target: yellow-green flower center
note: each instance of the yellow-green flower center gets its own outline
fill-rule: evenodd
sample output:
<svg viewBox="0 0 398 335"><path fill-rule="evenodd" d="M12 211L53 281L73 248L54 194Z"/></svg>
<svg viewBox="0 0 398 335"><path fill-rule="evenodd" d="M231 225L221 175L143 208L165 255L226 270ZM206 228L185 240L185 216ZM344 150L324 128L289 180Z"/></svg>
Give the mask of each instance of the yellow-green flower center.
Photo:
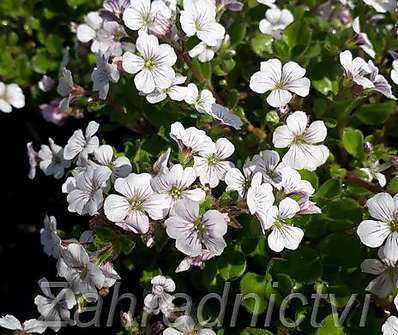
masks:
<svg viewBox="0 0 398 335"><path fill-rule="evenodd" d="M390 230L393 232L398 232L398 219L391 221L390 224Z"/></svg>
<svg viewBox="0 0 398 335"><path fill-rule="evenodd" d="M211 166L215 166L218 162L219 161L217 157L214 154L208 157L208 165Z"/></svg>
<svg viewBox="0 0 398 335"><path fill-rule="evenodd" d="M202 29L202 25L200 21L200 20L197 19L195 22L195 28L197 31L201 31Z"/></svg>
<svg viewBox="0 0 398 335"><path fill-rule="evenodd" d="M295 136L293 140L293 144L301 144L305 142L303 136L301 135L297 135L299 136Z"/></svg>
<svg viewBox="0 0 398 335"><path fill-rule="evenodd" d="M155 68L156 64L154 61L155 60L149 59L145 61L144 64L144 68L148 69L149 70L153 70Z"/></svg>
<svg viewBox="0 0 398 335"><path fill-rule="evenodd" d="M195 229L200 235L204 232L205 229L203 224L202 223L200 218L199 218L193 222Z"/></svg>
<svg viewBox="0 0 398 335"><path fill-rule="evenodd" d="M142 209L142 205L143 203L141 199L135 198L133 198L129 200L130 206L131 209L134 210L140 210Z"/></svg>
<svg viewBox="0 0 398 335"><path fill-rule="evenodd" d="M182 195L182 191L176 187L174 185L169 192L169 195L174 199L181 199Z"/></svg>
<svg viewBox="0 0 398 335"><path fill-rule="evenodd" d="M274 84L274 89L284 89L284 85L285 86L283 82L281 81L279 81Z"/></svg>

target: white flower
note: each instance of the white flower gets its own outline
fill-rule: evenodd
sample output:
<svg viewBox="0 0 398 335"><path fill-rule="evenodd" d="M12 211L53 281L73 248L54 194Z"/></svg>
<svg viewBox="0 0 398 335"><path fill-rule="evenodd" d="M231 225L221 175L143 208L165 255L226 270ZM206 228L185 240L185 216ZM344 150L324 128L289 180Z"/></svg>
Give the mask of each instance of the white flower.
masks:
<svg viewBox="0 0 398 335"><path fill-rule="evenodd" d="M373 7L376 11L376 12L381 13L392 12L397 6L396 0L363 0L366 4Z"/></svg>
<svg viewBox="0 0 398 335"><path fill-rule="evenodd" d="M247 192L246 201L247 201L247 205L251 214L255 214L260 218L264 216L265 214L273 204L275 200L273 189L271 185L267 183L263 183L262 176L261 172L257 172L253 176L250 187Z"/></svg>
<svg viewBox="0 0 398 335"><path fill-rule="evenodd" d="M128 35L127 34L122 25L114 20L110 21L104 21L99 12L89 12L84 19L85 23L81 24L77 27L77 37L80 42L85 43L91 42L91 51L94 53L100 52L104 53L109 52L113 56L121 56L123 49L123 44L120 40Z"/></svg>
<svg viewBox="0 0 398 335"><path fill-rule="evenodd" d="M85 43L92 41L91 50L92 52L96 52L99 50L99 46L100 42L98 41L97 34L103 26L103 20L98 12L89 12L84 18L85 24L80 24L77 28L77 37L80 42Z"/></svg>
<svg viewBox="0 0 398 335"><path fill-rule="evenodd" d="M261 63L260 71L252 75L250 81L250 88L255 92L262 94L271 91L271 92L267 98L267 103L273 107L282 107L288 104L293 97L292 93L293 93L305 98L309 93L310 85L310 80L304 76L306 72L306 70L294 62L289 62L282 66L281 62L277 59L272 59Z"/></svg>
<svg viewBox="0 0 398 335"><path fill-rule="evenodd" d="M369 78L374 85L374 90L375 90L390 99L396 100L396 97L393 95L391 86L383 75L379 74L379 70L370 59L368 63L369 68L371 72L369 76Z"/></svg>
<svg viewBox="0 0 398 335"><path fill-rule="evenodd" d="M300 207L300 211L299 214L318 214L322 211L309 199L315 191L310 182L306 180L302 180L300 174L295 170L289 167L283 167L280 171L282 176L282 180L280 185L277 186L282 190L284 197L292 197L297 200Z"/></svg>
<svg viewBox="0 0 398 335"><path fill-rule="evenodd" d="M398 60L394 60L392 66L393 64L393 70L392 68L391 73L390 75L393 82L398 85Z"/></svg>
<svg viewBox="0 0 398 335"><path fill-rule="evenodd" d="M61 241L57 233L57 222L55 216L46 216L44 220L44 227L40 231L40 240L43 247L44 252L48 255L58 259L60 251Z"/></svg>
<svg viewBox="0 0 398 335"><path fill-rule="evenodd" d="M364 88L372 88L375 86L370 79L365 76L370 75L371 71L368 65L365 60L360 57L352 58L352 53L348 50L344 50L346 51L340 53L339 57L341 65L342 65L345 71L347 78L353 81Z"/></svg>
<svg viewBox="0 0 398 335"><path fill-rule="evenodd" d="M266 18L260 21L259 28L262 33L268 35L272 35L276 39L281 39L284 29L294 21L294 18L291 12L287 9L272 8L267 10L265 14Z"/></svg>
<svg viewBox="0 0 398 335"><path fill-rule="evenodd" d="M20 321L13 316L11 315L7 315L1 318L0 319L0 327L6 328L7 329L16 331L17 333L20 332L24 334L42 334L47 328L46 322L33 319L26 321L22 324L21 325Z"/></svg>
<svg viewBox="0 0 398 335"><path fill-rule="evenodd" d="M133 1L130 1L130 6L124 11L123 16L123 20L127 27L133 30L144 32L152 31L155 32L161 30L163 21L167 22L171 17L171 12L165 3L161 0L137 0Z"/></svg>
<svg viewBox="0 0 398 335"><path fill-rule="evenodd" d="M39 166L46 176L50 176L53 175L55 179L59 179L63 177L65 169L69 168L72 163L68 160L64 159L64 149L60 146L55 143L50 137L49 139L49 146L46 145L42 145L40 151L38 152L38 156L40 160Z"/></svg>
<svg viewBox="0 0 398 335"><path fill-rule="evenodd" d="M160 155L155 163L154 163L152 168L155 175L159 173L165 169L168 169L168 163L170 156L171 152L171 148L168 148L166 151L161 154Z"/></svg>
<svg viewBox="0 0 398 335"><path fill-rule="evenodd" d="M367 201L366 205L372 218L377 220L364 220L358 227L357 232L363 244L372 248L380 247L385 242L383 249L383 253L385 257L392 261L398 261L398 194L393 197L387 193L379 193Z"/></svg>
<svg viewBox="0 0 398 335"><path fill-rule="evenodd" d="M199 212L199 203L187 199L177 202L175 209L175 213L165 221L167 235L176 240L176 248L183 253L189 256L194 257L201 255L204 248L217 256L221 254L226 246L223 236L227 233L227 223L223 214L216 210L208 210L202 217Z"/></svg>
<svg viewBox="0 0 398 335"><path fill-rule="evenodd" d="M204 267L206 261L216 256L209 251L205 249L204 248L199 256L192 257L188 256L183 259L178 266L175 271L176 273L183 272L189 270L191 266L196 266L202 268Z"/></svg>
<svg viewBox="0 0 398 335"><path fill-rule="evenodd" d="M114 20L109 22L104 22L102 29L99 30L97 34L99 45L98 50L92 46L92 52L96 53L100 52L103 54L108 54L112 56L117 57L121 56L125 47L129 45L129 43L123 42L120 40L128 36L123 26Z"/></svg>
<svg viewBox="0 0 398 335"><path fill-rule="evenodd" d="M29 168L28 178L30 179L34 179L36 175L36 169L39 162L38 155L38 153L34 150L32 142L28 142L26 146L27 148L27 154L29 162L30 170Z"/></svg>
<svg viewBox="0 0 398 335"><path fill-rule="evenodd" d="M353 22L352 25L353 30L355 33L355 41L363 51L373 58L375 57L375 52L373 46L366 33L361 32L360 26L359 17L356 17Z"/></svg>
<svg viewBox="0 0 398 335"><path fill-rule="evenodd" d="M112 194L107 197L104 204L104 209L106 217L117 225L138 234L144 234L148 232L149 228L149 217L154 220L158 220L162 219L167 215L169 208L169 202L165 194L155 194L151 186L151 175L146 173L138 174L131 173L127 178L119 178L115 181L114 188L120 195Z"/></svg>
<svg viewBox="0 0 398 335"><path fill-rule="evenodd" d="M196 172L200 179L201 185L209 184L210 188L215 188L221 180L224 180L225 175L229 169L234 168L234 163L225 160L233 154L235 149L233 144L229 140L225 138L221 138L216 141L214 151L205 154L200 156L194 156L194 168Z"/></svg>
<svg viewBox="0 0 398 335"><path fill-rule="evenodd" d="M262 212L259 216L263 232L271 228L271 232L268 237L268 245L273 251L280 252L285 248L291 250L297 249L304 235L304 233L302 229L291 225L290 221L300 210L298 203L290 198L284 198L279 204L279 206L273 206L264 214Z"/></svg>
<svg viewBox="0 0 398 335"><path fill-rule="evenodd" d="M188 37L196 35L200 40L211 46L216 46L218 41L219 40L224 38L225 32L225 28L220 24L216 22L216 18L217 10L214 1L208 0L184 0L184 10L181 12L180 21L182 28Z"/></svg>
<svg viewBox="0 0 398 335"><path fill-rule="evenodd" d="M378 276L370 282L366 289L368 291L376 295L382 299L384 299L394 291L398 278L398 270L396 267L396 262L388 259L384 256L382 249L379 249L378 255L381 260L375 259L365 259L361 265L362 272Z"/></svg>
<svg viewBox="0 0 398 335"><path fill-rule="evenodd" d="M398 335L398 318L395 316L390 316L384 324L383 323L382 329L383 335Z"/></svg>
<svg viewBox="0 0 398 335"><path fill-rule="evenodd" d="M12 111L12 107L19 109L23 108L25 105L25 97L21 88L16 84L11 84L7 85L0 81L0 111L5 113L9 113Z"/></svg>
<svg viewBox="0 0 398 335"><path fill-rule="evenodd" d="M255 167L255 172L260 171L263 177L263 181L272 185L278 188L282 181L282 176L281 169L283 166L280 162L280 158L279 154L275 151L271 150L264 150L258 154L253 157L252 163Z"/></svg>
<svg viewBox="0 0 398 335"><path fill-rule="evenodd" d="M88 167L86 171L78 175L75 180L76 185L74 189L70 191L67 197L67 200L69 204L68 209L71 212L75 212L81 215L88 214L92 216L98 213L99 209L101 209L104 200L103 191L107 186L107 182L112 173L107 167L99 166L101 167Z"/></svg>
<svg viewBox="0 0 398 335"><path fill-rule="evenodd" d="M185 170L181 164L176 164L170 169L164 169L156 176L151 181L151 186L156 193L165 194L168 203L167 207L170 208L170 212L173 214L176 202L182 199L189 199L198 202L202 202L205 198L206 194L202 189L198 188L190 190L191 185L195 182L197 177L194 169L190 167L185 168Z"/></svg>
<svg viewBox="0 0 398 335"><path fill-rule="evenodd" d="M109 288L113 286L116 282L116 281L121 279L117 272L115 270L112 263L111 262L107 262L101 265L100 264L100 268L105 277L105 280L103 286L105 288Z"/></svg>
<svg viewBox="0 0 398 335"><path fill-rule="evenodd" d="M39 285L44 295L45 296L39 295L35 297L34 302L37 307L39 312L43 317L46 322L48 327L52 329L54 332L58 332L61 328L64 322L70 322L74 323L70 320L70 310L76 305L76 301L75 296L71 289L67 288L61 290L59 294L56 296L53 295L50 289L50 285L46 278L42 278L44 279L39 280Z"/></svg>
<svg viewBox="0 0 398 335"><path fill-rule="evenodd" d="M130 173L132 169L131 162L127 157L123 156L118 157L114 159L114 152L112 147L108 145L101 145L94 151L94 155L96 162L100 165L108 168L112 172L111 179L113 181L118 178L122 178L127 177Z"/></svg>
<svg viewBox="0 0 398 335"><path fill-rule="evenodd" d="M254 162L248 161L244 163L243 169L243 174L239 169L233 168L228 171L225 176L225 182L227 185L226 191L237 191L240 197L244 198L250 186L252 176L255 169Z"/></svg>
<svg viewBox="0 0 398 335"><path fill-rule="evenodd" d="M224 125L230 126L238 130L242 127L243 123L239 116L238 116L233 113L227 108L223 106L216 103L214 103L211 107L210 115L220 123Z"/></svg>
<svg viewBox="0 0 398 335"><path fill-rule="evenodd" d="M68 140L67 144L64 149L64 158L68 160L74 159L77 155L81 156L85 156L94 152L96 148L98 148L99 144L99 140L97 136L94 136L99 129L99 125L96 121L91 121L88 125L86 129L85 134L83 134L82 130L76 130L69 140Z"/></svg>
<svg viewBox="0 0 398 335"><path fill-rule="evenodd" d="M163 331L163 335L182 335L186 334L207 335L217 335L214 331L209 328L203 328L200 326L195 325L195 323L191 316L185 315L181 315L183 316L178 317L172 325L172 327L169 327Z"/></svg>
<svg viewBox="0 0 398 335"><path fill-rule="evenodd" d="M57 267L59 276L64 278L68 281L73 292L82 294L85 299L90 302L98 300L98 294L97 289L102 289L106 278L100 268L91 261L87 252L82 245L75 243L71 243L65 248L61 249L61 257L58 262Z"/></svg>
<svg viewBox="0 0 398 335"><path fill-rule="evenodd" d="M214 58L215 54L215 52L219 50L223 42L222 38L221 40L218 40L216 46L208 46L205 42L201 42L189 51L189 56L192 58L198 58L200 62L205 63L206 63L210 61Z"/></svg>
<svg viewBox="0 0 398 335"><path fill-rule="evenodd" d="M207 155L214 152L215 148L215 145L209 136L207 136L205 132L194 127L190 127L186 129L183 126L180 122L176 122L171 125L170 137L176 141L178 145L180 150L190 156L197 154L202 156L203 155Z"/></svg>
<svg viewBox="0 0 398 335"><path fill-rule="evenodd" d="M154 104L160 102L164 100L168 97L172 100L177 101L183 101L185 97L186 93L186 87L179 86L185 82L187 77L181 75L177 73L174 79L171 84L171 86L165 89L156 89L152 92L146 95L146 98L149 103Z"/></svg>
<svg viewBox="0 0 398 335"><path fill-rule="evenodd" d="M361 168L360 170L364 173L366 177L368 182L372 182L375 178L376 179L381 187L383 187L387 184L386 177L381 172L385 171L391 167L391 164L387 163L382 164L381 165L379 161L376 161L372 163L370 167L366 168Z"/></svg>
<svg viewBox="0 0 398 335"><path fill-rule="evenodd" d="M100 52L96 53L96 66L93 71L91 77L92 82L93 80L93 91L99 91L99 99L106 100L110 87L109 82L111 81L115 83L119 80L120 76L119 72L117 68L114 64L109 64L108 60L110 56L105 55Z"/></svg>
<svg viewBox="0 0 398 335"><path fill-rule="evenodd" d="M156 89L165 89L170 87L175 77L175 73L172 67L175 64L177 57L172 47L167 44L160 44L156 36L146 34L145 32L142 32L137 39L136 46L140 56L134 54L130 52L126 52L123 56L123 61L122 65L124 70L131 74L135 74L134 81L137 89L147 94L151 93Z"/></svg>
<svg viewBox="0 0 398 335"><path fill-rule="evenodd" d="M191 83L186 87L186 94L184 99L186 103L194 106L196 110L200 113L205 113L210 114L212 109L212 105L215 103L215 99L211 91L207 89L202 90L199 95L198 87L195 84Z"/></svg>
<svg viewBox="0 0 398 335"><path fill-rule="evenodd" d="M60 100L59 104L59 108L62 113L67 113L69 110L70 103L73 101L76 95L75 88L71 71L68 70L64 67L61 71L62 76L59 80L57 88L57 92L64 98Z"/></svg>
<svg viewBox="0 0 398 335"><path fill-rule="evenodd" d="M130 4L130 0L105 0L103 4L103 8L100 13L102 17L105 17L106 19L113 20L121 18L125 10L129 5Z"/></svg>
<svg viewBox="0 0 398 335"><path fill-rule="evenodd" d="M395 316L390 316L383 325L382 328L383 335L398 335L398 318ZM398 310L398 297L397 295L394 299L394 301L395 309Z"/></svg>
<svg viewBox="0 0 398 335"><path fill-rule="evenodd" d="M44 92L48 92L52 91L55 87L57 82L56 81L56 80L51 77L47 76L48 75L43 75L41 79L38 83L38 88Z"/></svg>
<svg viewBox="0 0 398 335"><path fill-rule="evenodd" d="M147 313L158 315L160 311L167 316L171 312L174 307L172 302L174 298L170 293L174 292L176 288L174 281L170 278L165 277L160 275L154 277L151 281L152 287L152 293L148 294L144 299L144 308Z"/></svg>
<svg viewBox="0 0 398 335"><path fill-rule="evenodd" d="M275 8L276 7L275 2L277 0L257 0L258 3L263 4L271 8Z"/></svg>
<svg viewBox="0 0 398 335"><path fill-rule="evenodd" d="M323 121L314 121L308 126L309 120L306 114L300 110L287 117L286 124L277 128L274 132L273 137L273 143L276 148L290 148L284 156L282 160L286 165L298 170L305 169L312 171L325 163L329 155L329 150L326 146L321 144L319 144L325 140L327 134L327 130Z"/></svg>

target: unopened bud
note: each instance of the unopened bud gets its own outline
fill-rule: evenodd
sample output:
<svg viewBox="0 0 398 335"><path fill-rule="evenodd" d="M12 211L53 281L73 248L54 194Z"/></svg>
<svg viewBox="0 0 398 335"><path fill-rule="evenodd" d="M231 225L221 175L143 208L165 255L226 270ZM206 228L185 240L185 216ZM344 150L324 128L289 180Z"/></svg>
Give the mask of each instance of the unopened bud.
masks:
<svg viewBox="0 0 398 335"><path fill-rule="evenodd" d="M170 20L165 17L159 12L157 12L154 18L153 25L152 24L151 30L154 34L160 37L166 36L171 30L171 24Z"/></svg>
<svg viewBox="0 0 398 335"><path fill-rule="evenodd" d="M373 151L373 147L372 143L368 142L365 142L364 145L364 151L367 153L369 153Z"/></svg>

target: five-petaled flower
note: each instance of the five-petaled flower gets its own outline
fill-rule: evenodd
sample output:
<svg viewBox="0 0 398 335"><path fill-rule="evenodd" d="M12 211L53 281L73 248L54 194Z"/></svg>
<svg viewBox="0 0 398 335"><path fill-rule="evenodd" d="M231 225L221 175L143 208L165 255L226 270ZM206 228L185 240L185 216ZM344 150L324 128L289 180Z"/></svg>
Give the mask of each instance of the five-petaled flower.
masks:
<svg viewBox="0 0 398 335"><path fill-rule="evenodd" d="M366 205L372 218L377 220L363 220L358 227L357 232L363 244L369 247L374 248L382 246L384 243L383 252L384 256L392 261L398 261L398 196L398 195L392 196L387 193L378 193L367 201Z"/></svg>
<svg viewBox="0 0 398 335"><path fill-rule="evenodd" d="M261 63L260 71L253 74L250 79L250 88L255 92L262 94L271 91L267 98L267 103L273 107L284 107L290 102L293 97L292 93L302 97L309 95L310 84L310 80L304 76L306 72L306 70L293 61L289 62L283 65L278 59L271 59Z"/></svg>
<svg viewBox="0 0 398 335"><path fill-rule="evenodd" d="M135 75L134 81L137 89L146 94L152 93L156 89L162 90L170 87L175 79L175 72L172 66L176 63L177 57L172 47L167 44L159 44L159 41L156 36L150 35L144 32L141 32L136 42L136 47L139 53L139 56L130 52L126 52L123 56L123 69L127 72Z"/></svg>
<svg viewBox="0 0 398 335"><path fill-rule="evenodd" d="M277 128L273 135L273 143L276 148L289 148L288 152L283 156L282 160L286 165L298 170L305 169L312 171L325 163L329 155L329 149L324 145L319 143L324 141L327 134L327 130L323 121L315 121L308 125L309 121L308 117L303 111L297 111L287 117L286 124Z"/></svg>

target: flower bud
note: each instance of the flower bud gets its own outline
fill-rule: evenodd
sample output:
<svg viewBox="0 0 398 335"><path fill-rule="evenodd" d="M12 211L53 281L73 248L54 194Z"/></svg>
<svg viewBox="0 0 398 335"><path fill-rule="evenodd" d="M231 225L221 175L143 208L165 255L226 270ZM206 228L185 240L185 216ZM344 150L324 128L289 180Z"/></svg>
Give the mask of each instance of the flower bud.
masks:
<svg viewBox="0 0 398 335"><path fill-rule="evenodd" d="M373 147L372 143L368 142L365 142L364 145L364 151L367 153L369 153L373 151Z"/></svg>

